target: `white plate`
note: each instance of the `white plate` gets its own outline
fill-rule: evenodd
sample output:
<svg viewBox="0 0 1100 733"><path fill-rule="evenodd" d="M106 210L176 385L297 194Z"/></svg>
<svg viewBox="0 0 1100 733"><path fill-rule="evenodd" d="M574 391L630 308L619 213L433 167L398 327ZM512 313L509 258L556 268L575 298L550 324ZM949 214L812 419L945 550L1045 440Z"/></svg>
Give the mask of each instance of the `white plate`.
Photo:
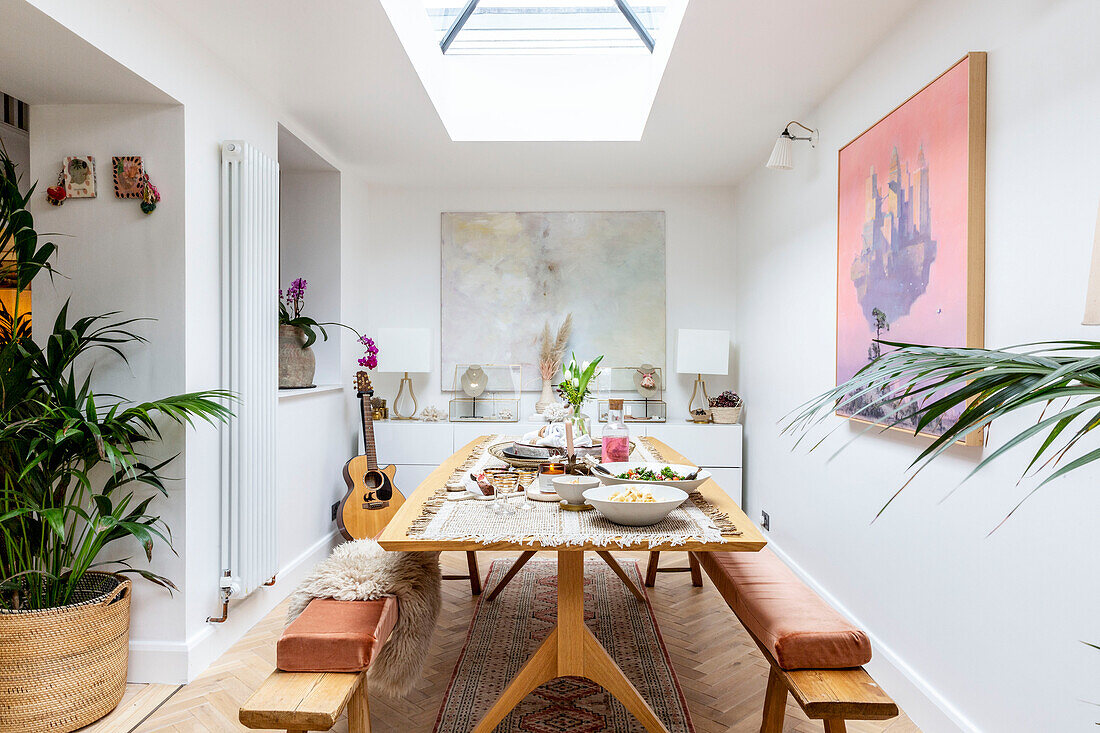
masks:
<svg viewBox="0 0 1100 733"><path fill-rule="evenodd" d="M584 491L583 495L586 501L610 521L618 524L630 526L648 526L660 522L674 509L681 505L688 496L687 491L650 482L604 486ZM628 487L650 490L656 502L627 502L607 501L608 497Z"/></svg>
<svg viewBox="0 0 1100 733"><path fill-rule="evenodd" d="M697 478L691 481L662 480L656 481L642 481L635 479L623 479L605 475L595 470L591 473L605 485L635 484L644 485L662 485L681 489L689 493L698 488L706 481L711 478L711 474L705 470L700 470ZM648 468L657 473L667 466L681 475L688 475L697 470L696 466L655 462L618 462L614 463L599 464L613 475L621 474L632 468Z"/></svg>

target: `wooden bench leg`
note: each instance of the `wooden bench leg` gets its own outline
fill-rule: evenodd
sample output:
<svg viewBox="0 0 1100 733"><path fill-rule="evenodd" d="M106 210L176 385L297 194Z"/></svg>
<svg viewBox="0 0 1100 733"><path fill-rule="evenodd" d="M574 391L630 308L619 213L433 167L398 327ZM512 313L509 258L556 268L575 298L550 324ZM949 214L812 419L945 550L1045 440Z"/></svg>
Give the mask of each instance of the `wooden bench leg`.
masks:
<svg viewBox="0 0 1100 733"><path fill-rule="evenodd" d="M349 733L370 733L371 728L366 674L363 674L359 685L349 701L347 709L348 717Z"/></svg>
<svg viewBox="0 0 1100 733"><path fill-rule="evenodd" d="M761 728L761 733L782 733L785 713L785 707L788 691L785 682L773 666L770 670L767 684Z"/></svg>
<svg viewBox="0 0 1100 733"><path fill-rule="evenodd" d="M466 551L472 595L476 596L481 594L482 588L476 552L472 551Z"/></svg>
<svg viewBox="0 0 1100 733"><path fill-rule="evenodd" d="M646 587L654 587L658 570L660 553L659 551L650 551L646 569L645 584Z"/></svg>
<svg viewBox="0 0 1100 733"><path fill-rule="evenodd" d="M701 573L701 567L699 561L694 553L688 552L688 556L691 580L694 587L702 587L703 583Z"/></svg>
<svg viewBox="0 0 1100 733"><path fill-rule="evenodd" d="M844 719L828 718L823 720L826 733L846 733L846 727Z"/></svg>
<svg viewBox="0 0 1100 733"><path fill-rule="evenodd" d="M492 602L515 576L519 571L536 553L535 551L524 551L516 560L503 578L497 584L486 598L486 602Z"/></svg>

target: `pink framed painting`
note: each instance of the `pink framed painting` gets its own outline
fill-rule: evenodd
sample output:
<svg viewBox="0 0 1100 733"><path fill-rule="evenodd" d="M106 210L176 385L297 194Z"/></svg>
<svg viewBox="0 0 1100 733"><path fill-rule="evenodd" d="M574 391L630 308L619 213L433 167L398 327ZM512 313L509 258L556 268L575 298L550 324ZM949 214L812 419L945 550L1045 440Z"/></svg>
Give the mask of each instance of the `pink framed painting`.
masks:
<svg viewBox="0 0 1100 733"><path fill-rule="evenodd" d="M972 52L838 151L837 384L843 383L888 348L876 339L929 345L982 347L984 340L984 246L986 53ZM837 414L866 422L889 424L906 412L903 405L894 403L865 409L876 397L871 395ZM961 409L945 414L921 432L939 436L956 420ZM894 427L913 433L917 422L906 418ZM971 433L966 442L981 442L981 433Z"/></svg>

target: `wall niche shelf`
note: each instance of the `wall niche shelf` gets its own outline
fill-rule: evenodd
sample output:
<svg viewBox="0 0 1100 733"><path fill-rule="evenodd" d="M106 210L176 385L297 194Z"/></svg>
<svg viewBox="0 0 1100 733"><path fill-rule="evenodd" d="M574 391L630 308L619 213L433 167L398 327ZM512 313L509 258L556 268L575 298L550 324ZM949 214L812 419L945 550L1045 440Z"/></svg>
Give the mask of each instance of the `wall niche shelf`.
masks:
<svg viewBox="0 0 1100 733"><path fill-rule="evenodd" d="M331 392L338 392L344 389L344 386L340 384L321 384L313 387L298 389L278 389L278 399L281 401L298 397L302 397L309 396Z"/></svg>

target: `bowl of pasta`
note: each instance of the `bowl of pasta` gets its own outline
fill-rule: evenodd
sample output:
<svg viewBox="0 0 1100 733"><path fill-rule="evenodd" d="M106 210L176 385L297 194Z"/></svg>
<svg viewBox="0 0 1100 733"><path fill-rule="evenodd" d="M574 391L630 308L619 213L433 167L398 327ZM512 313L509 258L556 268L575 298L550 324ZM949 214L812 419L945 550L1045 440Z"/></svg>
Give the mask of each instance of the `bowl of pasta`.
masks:
<svg viewBox="0 0 1100 733"><path fill-rule="evenodd" d="M616 463L603 463L593 470L593 474L606 486L633 484L657 484L681 489L690 493L698 488L711 477L711 473L695 466L654 462L620 462Z"/></svg>
<svg viewBox="0 0 1100 733"><path fill-rule="evenodd" d="M683 490L658 484L637 484L606 485L586 490L583 495L586 501L611 522L629 526L646 526L657 524L687 499L688 494Z"/></svg>

